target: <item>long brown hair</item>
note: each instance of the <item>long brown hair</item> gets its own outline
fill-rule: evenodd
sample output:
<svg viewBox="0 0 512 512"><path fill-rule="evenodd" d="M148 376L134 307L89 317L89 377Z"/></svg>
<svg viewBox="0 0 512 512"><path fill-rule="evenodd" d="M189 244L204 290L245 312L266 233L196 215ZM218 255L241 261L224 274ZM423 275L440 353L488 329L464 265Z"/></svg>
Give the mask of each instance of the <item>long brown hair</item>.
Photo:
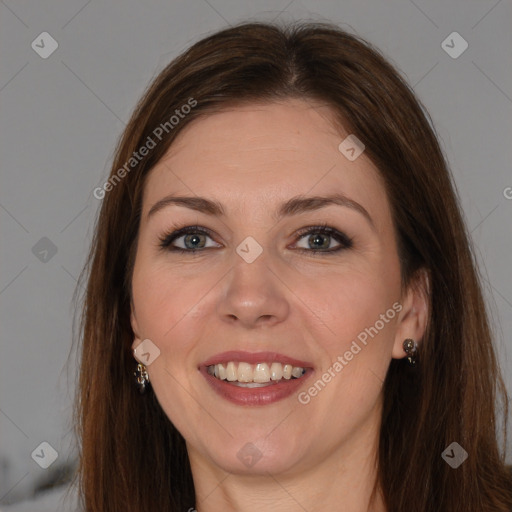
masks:
<svg viewBox="0 0 512 512"><path fill-rule="evenodd" d="M117 146L108 186L102 187L103 198L88 259L79 281L87 280L80 320L81 365L75 415L80 449L80 463L77 478L85 510L102 512L183 511L195 506L194 487L184 439L164 414L153 392L141 396L135 387L133 374L136 364L131 351L133 336L130 324L131 280L145 178L185 126L204 115L241 103L268 102L289 98L319 101L330 106L341 126L365 143L365 152L383 176L397 235L403 286L411 285L422 268L430 274L429 300L430 310L427 329L419 349L417 368L409 372L405 360L392 360L384 385L384 402L379 451L379 479L388 511L448 512L510 511L512 506L512 478L505 469L504 452L497 443L497 411L501 400L505 420L501 430L506 448L507 393L497 363L479 275L453 183L430 118L401 75L369 43L328 23L300 23L284 26L262 23L247 23L220 31L198 42L163 69L141 98ZM469 453L466 461L454 470L440 455L455 440ZM150 136L157 145L134 164L133 153L146 144ZM183 110L178 122L169 122L176 110L195 101L193 108Z"/></svg>

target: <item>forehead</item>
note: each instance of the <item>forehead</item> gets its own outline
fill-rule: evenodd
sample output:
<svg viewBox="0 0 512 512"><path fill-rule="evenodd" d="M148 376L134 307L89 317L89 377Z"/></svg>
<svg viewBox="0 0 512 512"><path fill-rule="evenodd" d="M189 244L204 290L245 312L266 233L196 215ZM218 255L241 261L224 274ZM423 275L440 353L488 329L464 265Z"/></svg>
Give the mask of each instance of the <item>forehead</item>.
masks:
<svg viewBox="0 0 512 512"><path fill-rule="evenodd" d="M338 150L339 144L350 134L335 125L333 111L327 106L300 100L288 100L281 103L257 104L233 107L195 120L180 133L166 154L149 173L144 192L143 216L153 203L168 194L200 195L214 198L226 205L226 210L240 212L241 203L251 210L276 202L281 202L295 195L315 195L340 192L368 205L368 209L386 207L386 200L379 172L364 154L351 162Z"/></svg>

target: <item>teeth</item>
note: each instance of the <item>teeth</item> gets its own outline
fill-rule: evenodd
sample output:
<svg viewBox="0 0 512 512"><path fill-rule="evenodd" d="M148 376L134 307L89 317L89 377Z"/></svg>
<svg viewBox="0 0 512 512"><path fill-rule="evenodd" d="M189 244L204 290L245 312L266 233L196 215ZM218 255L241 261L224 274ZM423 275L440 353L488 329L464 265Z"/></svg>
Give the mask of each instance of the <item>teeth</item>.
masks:
<svg viewBox="0 0 512 512"><path fill-rule="evenodd" d="M253 376L253 381L256 383L262 383L269 382L270 380L270 370L268 364L264 363L260 363L256 365Z"/></svg>
<svg viewBox="0 0 512 512"><path fill-rule="evenodd" d="M293 367L292 369L291 376L297 378L301 377L303 372L301 367Z"/></svg>
<svg viewBox="0 0 512 512"><path fill-rule="evenodd" d="M243 362L240 362L238 366L238 381L241 382L252 382L253 380L253 370L251 365L247 363Z"/></svg>
<svg viewBox="0 0 512 512"><path fill-rule="evenodd" d="M270 368L271 379L275 381L281 380L283 376L283 367L281 363L279 363L273 362Z"/></svg>
<svg viewBox="0 0 512 512"><path fill-rule="evenodd" d="M260 387L265 385L271 381L279 381L283 379L289 380L292 378L300 378L305 372L302 367L295 367L289 364L282 364L278 362L268 363L264 362L254 365L244 362L236 363L231 361L226 364L218 364L209 366L207 370L210 375L213 375L220 380L226 380L242 387Z"/></svg>
<svg viewBox="0 0 512 512"><path fill-rule="evenodd" d="M266 384L262 383L251 382L247 383L243 383L236 381L238 382L233 382L233 385L235 385L239 387L252 388L262 387L266 387Z"/></svg>
<svg viewBox="0 0 512 512"><path fill-rule="evenodd" d="M285 364L283 368L283 377L288 380L289 379L291 378L292 374L292 369L293 369L292 365L286 364Z"/></svg>
<svg viewBox="0 0 512 512"><path fill-rule="evenodd" d="M235 365L234 362L230 362L227 364L226 371L226 379L229 381L237 381L238 377L237 370Z"/></svg>
<svg viewBox="0 0 512 512"><path fill-rule="evenodd" d="M214 376L222 380L225 380L226 378L226 371L225 367L221 364L217 364L219 365L215 365Z"/></svg>

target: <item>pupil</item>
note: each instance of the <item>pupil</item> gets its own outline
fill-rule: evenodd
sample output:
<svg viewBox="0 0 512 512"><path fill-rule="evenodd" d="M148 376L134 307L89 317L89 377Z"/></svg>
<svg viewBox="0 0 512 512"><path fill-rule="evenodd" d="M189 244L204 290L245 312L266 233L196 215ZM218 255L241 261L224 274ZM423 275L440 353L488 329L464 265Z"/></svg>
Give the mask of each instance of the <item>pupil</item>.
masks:
<svg viewBox="0 0 512 512"><path fill-rule="evenodd" d="M194 244L199 243L200 243L200 237L197 235L187 235L185 242L190 241L192 241L193 247L193 248L197 248L197 245Z"/></svg>
<svg viewBox="0 0 512 512"><path fill-rule="evenodd" d="M323 243L322 245L322 237L325 243L326 239L327 241L327 237L323 235L319 234L315 235L313 235L313 243L316 244L320 241L320 244L316 246L322 248L328 247L329 244Z"/></svg>

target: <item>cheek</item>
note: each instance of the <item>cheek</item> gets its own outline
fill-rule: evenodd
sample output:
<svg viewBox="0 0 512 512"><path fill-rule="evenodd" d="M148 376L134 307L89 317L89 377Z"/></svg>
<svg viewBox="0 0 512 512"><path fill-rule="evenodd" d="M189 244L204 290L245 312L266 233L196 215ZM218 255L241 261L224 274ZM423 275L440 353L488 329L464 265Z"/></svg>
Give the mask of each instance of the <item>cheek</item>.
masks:
<svg viewBox="0 0 512 512"><path fill-rule="evenodd" d="M400 308L400 277L398 260L390 259L355 265L337 272L332 272L329 278L318 280L319 285L308 299L315 315L309 315L314 326L312 331L317 348L320 344L323 354L321 367L315 376L314 382L321 381L303 400L321 393L325 398L320 400L324 404L343 404L345 412L353 407L371 407L379 395L391 358L394 341L396 322ZM340 416L340 408L334 408L326 413L330 416Z"/></svg>
<svg viewBox="0 0 512 512"><path fill-rule="evenodd" d="M359 333L374 325L387 310L400 298L399 277L395 276L395 271L382 272L377 268L371 270L351 268L342 272L332 273L324 278L317 280L315 288L298 292L308 298L304 301L317 318L317 323L324 326L327 334L326 339L331 340L330 345L334 348L338 349L344 345L339 341L355 339ZM393 309L386 320L384 329L379 321L378 330L387 330L395 315Z"/></svg>
<svg viewBox="0 0 512 512"><path fill-rule="evenodd" d="M141 257L140 265L135 267L132 284L134 304L141 335L165 343L172 339L181 322L187 323L194 316L194 310L198 307L207 290L213 286L212 276L207 273L193 279L177 269L171 269L163 264L144 265Z"/></svg>
<svg viewBox="0 0 512 512"><path fill-rule="evenodd" d="M184 389L191 389L191 354L200 335L198 323L190 320L194 317L194 308L198 306L205 293L212 285L207 283L209 278L201 279L184 278L182 273L155 263L149 265L141 258L136 262L132 282L133 298L141 339L148 338L161 350L158 358L147 368L151 384L158 401L168 417L180 432L189 433L190 423L201 422L201 408L191 407L190 395Z"/></svg>
<svg viewBox="0 0 512 512"><path fill-rule="evenodd" d="M400 270L398 258L392 238L383 245L374 240L366 241L357 240L355 248L341 254L340 258L322 268L311 265L298 269L303 278L296 280L290 279L299 289L298 294L308 306L330 329L335 336L355 335L360 330L374 323L400 296Z"/></svg>
<svg viewBox="0 0 512 512"><path fill-rule="evenodd" d="M324 431L326 436L336 437L341 432L349 433L356 426L361 424L374 409L381 393L384 380L391 358L396 322L400 307L396 283L390 287L390 280L382 275L378 280L374 274L351 272L330 280L330 286L337 290L330 293L323 299L324 311L322 318L325 329L316 319L317 331L316 344L321 346L324 353L321 366L299 398L300 403L306 405L306 409Z"/></svg>

